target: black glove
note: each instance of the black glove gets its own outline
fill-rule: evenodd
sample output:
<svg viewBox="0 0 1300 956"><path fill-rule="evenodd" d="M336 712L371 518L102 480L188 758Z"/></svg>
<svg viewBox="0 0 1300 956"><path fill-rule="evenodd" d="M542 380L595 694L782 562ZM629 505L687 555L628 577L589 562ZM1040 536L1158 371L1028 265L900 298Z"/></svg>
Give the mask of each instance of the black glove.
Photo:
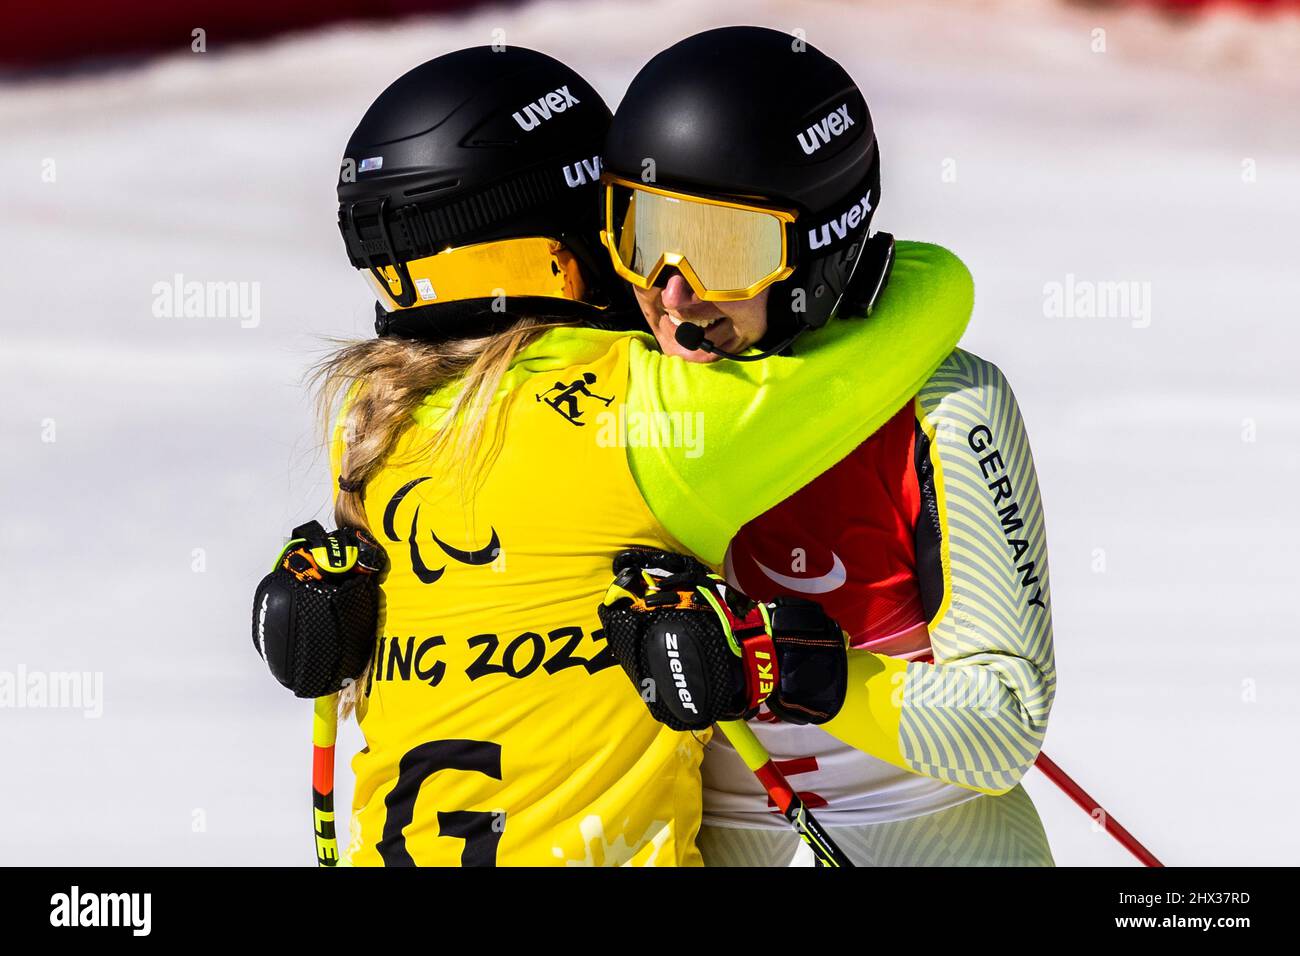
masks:
<svg viewBox="0 0 1300 956"><path fill-rule="evenodd" d="M314 698L333 693L361 676L372 652L378 627L379 576L387 568L387 556L378 543L363 529L341 529L328 533L314 520L293 530L291 539L275 562L273 570L259 583L254 598L252 628L253 643L277 680L300 698Z"/></svg>
<svg viewBox="0 0 1300 956"><path fill-rule="evenodd" d="M767 604L756 603L692 557L667 552L638 550L621 552L614 560L615 579L598 611L609 647L658 721L676 730L701 730L720 720L751 718L763 702L781 719L793 723L822 723L832 718L843 704L847 686L847 648L840 628L815 602L786 597Z"/></svg>

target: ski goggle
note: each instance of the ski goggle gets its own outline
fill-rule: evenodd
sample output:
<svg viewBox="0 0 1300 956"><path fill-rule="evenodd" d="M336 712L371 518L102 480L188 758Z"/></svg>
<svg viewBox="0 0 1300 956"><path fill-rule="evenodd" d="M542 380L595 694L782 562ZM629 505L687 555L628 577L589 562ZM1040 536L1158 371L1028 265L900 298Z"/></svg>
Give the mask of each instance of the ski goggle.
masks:
<svg viewBox="0 0 1300 956"><path fill-rule="evenodd" d="M618 274L637 288L652 289L665 268L677 269L702 301L737 301L751 298L772 284L787 277L794 271L790 259L789 225L797 219L797 212L676 192L606 174L602 176L605 204L605 227L600 234Z"/></svg>
<svg viewBox="0 0 1300 956"><path fill-rule="evenodd" d="M559 241L543 237L529 237L503 240L450 248L434 255L393 265L372 267L366 275L388 312L430 304L500 296L553 298L590 303L587 286L576 256ZM409 305L400 304L404 293Z"/></svg>

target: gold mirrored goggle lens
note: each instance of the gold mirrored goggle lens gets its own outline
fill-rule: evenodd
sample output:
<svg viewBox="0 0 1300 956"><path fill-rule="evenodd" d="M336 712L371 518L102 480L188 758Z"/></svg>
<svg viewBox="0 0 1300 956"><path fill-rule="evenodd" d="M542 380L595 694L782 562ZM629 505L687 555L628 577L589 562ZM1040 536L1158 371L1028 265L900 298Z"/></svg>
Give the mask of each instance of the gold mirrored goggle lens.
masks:
<svg viewBox="0 0 1300 956"><path fill-rule="evenodd" d="M651 287L666 266L679 270L702 299L711 300L749 298L793 271L788 263L785 224L794 220L793 214L713 201L610 181L606 186L607 227L604 238L620 275L642 288Z"/></svg>
<svg viewBox="0 0 1300 956"><path fill-rule="evenodd" d="M588 302L586 284L574 254L556 240L540 237L527 237L451 248L435 255L407 262L406 266L417 295L411 306L403 307L396 301L402 290L402 280L394 266L384 266L366 275L387 311L394 311L435 303L499 296L556 298Z"/></svg>

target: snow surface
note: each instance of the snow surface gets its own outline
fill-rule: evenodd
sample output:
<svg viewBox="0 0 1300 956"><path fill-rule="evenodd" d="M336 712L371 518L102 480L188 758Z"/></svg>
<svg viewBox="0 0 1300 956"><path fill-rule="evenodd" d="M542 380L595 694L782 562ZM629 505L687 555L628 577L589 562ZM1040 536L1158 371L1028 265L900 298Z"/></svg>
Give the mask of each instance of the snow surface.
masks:
<svg viewBox="0 0 1300 956"><path fill-rule="evenodd" d="M886 173L878 226L956 249L977 277L976 315L963 345L999 363L1015 386L1031 433L1048 515L1060 685L1046 750L1169 864L1294 864L1300 845L1293 809L1300 688L1294 535L1300 530L1300 392L1293 379L1300 336L1300 145L1298 24L1218 16L1181 25L1152 15L1013 3L550 2L364 29L342 28L202 56L186 53L131 69L0 85L0 441L4 601L0 602L0 671L85 671L103 674L103 717L65 710L0 709L0 863L312 863L308 802L310 706L278 692L248 644L250 593L289 527L325 510L327 477L300 376L332 337L368 334L371 298L342 256L332 188L343 143L371 97L407 68L442 51L495 39L541 48L579 67L613 103L648 55L696 29L741 21L799 30L850 68L868 94L881 139ZM185 278L260 283L261 321L154 318L153 285ZM1061 864L1127 864L1131 859L1036 771L1027 778ZM1047 317L1044 285L1077 280L1149 283L1152 319ZM350 799L345 755L340 761L340 808ZM360 735L348 727L339 751L355 751ZM1109 52L1092 50L1100 26Z"/></svg>

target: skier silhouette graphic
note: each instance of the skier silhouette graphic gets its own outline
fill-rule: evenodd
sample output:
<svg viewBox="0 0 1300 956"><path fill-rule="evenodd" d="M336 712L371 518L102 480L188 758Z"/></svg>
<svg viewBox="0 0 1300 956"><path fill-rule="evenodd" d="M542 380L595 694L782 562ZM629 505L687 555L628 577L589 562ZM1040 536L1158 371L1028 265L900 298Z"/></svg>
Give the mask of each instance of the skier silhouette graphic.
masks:
<svg viewBox="0 0 1300 956"><path fill-rule="evenodd" d="M568 384L558 381L552 386L541 393L537 393L535 397L537 401L543 401L554 409L572 424L581 427L587 423L577 420L582 416L582 412L578 407L579 396L583 396L601 401L608 408L614 397L605 397L595 394L589 390L588 386L596 382L596 374L586 371L580 379ZM552 392L559 392L554 398L543 397Z"/></svg>

